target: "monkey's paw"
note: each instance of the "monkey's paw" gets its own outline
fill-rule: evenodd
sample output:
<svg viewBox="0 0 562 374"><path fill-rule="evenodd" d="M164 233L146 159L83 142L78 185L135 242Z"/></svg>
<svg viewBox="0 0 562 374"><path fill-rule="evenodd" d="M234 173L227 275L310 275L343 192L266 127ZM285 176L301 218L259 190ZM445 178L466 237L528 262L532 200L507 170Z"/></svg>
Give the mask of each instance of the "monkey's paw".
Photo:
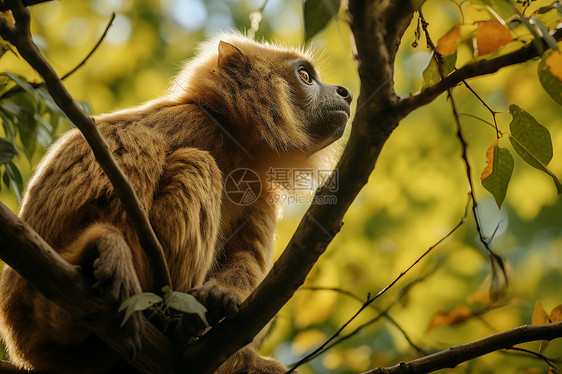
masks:
<svg viewBox="0 0 562 374"><path fill-rule="evenodd" d="M237 293L217 283L215 280L211 279L201 286L192 289L189 292L208 309L206 316L210 325L214 325L224 318L230 319L235 318L238 314L242 299Z"/></svg>
<svg viewBox="0 0 562 374"><path fill-rule="evenodd" d="M130 258L121 258L119 251L103 250L99 250L99 257L95 259L92 265L92 271L95 282L92 287L98 291L101 297L105 299L117 308L121 305L121 303L130 297L141 292L140 284ZM134 312L130 317L124 326L118 329L113 330L124 339L123 344L127 346L128 353L128 358L131 362L141 347L140 336L140 332L143 327L142 313L138 312Z"/></svg>

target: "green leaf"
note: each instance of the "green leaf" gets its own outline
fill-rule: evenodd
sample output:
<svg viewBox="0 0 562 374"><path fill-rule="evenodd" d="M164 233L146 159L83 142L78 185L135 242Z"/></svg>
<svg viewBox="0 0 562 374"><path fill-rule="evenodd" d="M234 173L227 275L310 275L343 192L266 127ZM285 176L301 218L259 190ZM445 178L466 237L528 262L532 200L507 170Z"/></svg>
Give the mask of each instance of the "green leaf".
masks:
<svg viewBox="0 0 562 374"><path fill-rule="evenodd" d="M562 105L562 81L553 74L547 64L547 60L555 53L561 53L548 50L542 57L538 65L538 74L539 80L544 90L560 105ZM557 57L555 54L552 58Z"/></svg>
<svg viewBox="0 0 562 374"><path fill-rule="evenodd" d="M155 304L163 301L162 297L150 292L145 292L134 295L123 301L119 309L119 312L125 310L125 315L120 327L122 327L130 317L133 312L145 310L149 308Z"/></svg>
<svg viewBox="0 0 562 374"><path fill-rule="evenodd" d="M8 113L13 116L17 118L20 115L21 111L20 107L17 104L10 100L2 100L4 101L0 102L0 106Z"/></svg>
<svg viewBox="0 0 562 374"><path fill-rule="evenodd" d="M518 145L524 148L524 152L520 153L516 147L516 151L520 154L522 158L532 166L539 169L546 167L552 158L553 154L553 149L549 131L543 126L538 123L534 117L516 105L512 104L509 108L512 119L510 125L511 137Z"/></svg>
<svg viewBox="0 0 562 374"><path fill-rule="evenodd" d="M0 164L7 164L11 162L13 157L17 154L17 151L14 145L9 141L3 138L0 138Z"/></svg>
<svg viewBox="0 0 562 374"><path fill-rule="evenodd" d="M53 111L58 113L62 112L60 110L49 93L44 85L43 85L36 89L37 94L39 95L40 99L44 105L45 104L48 107L50 111Z"/></svg>
<svg viewBox="0 0 562 374"><path fill-rule="evenodd" d="M482 173L481 178L483 187L493 195L498 206L501 207L505 197L514 166L514 160L508 149L499 147L497 139L488 150L486 155L487 157L488 164Z"/></svg>
<svg viewBox="0 0 562 374"><path fill-rule="evenodd" d="M441 80L441 76L438 65L434 58L432 58L429 63L425 70L423 71L424 87L432 86L437 83ZM444 57L441 66L443 77L447 76L454 70L456 62L457 56L457 52L452 54Z"/></svg>
<svg viewBox="0 0 562 374"><path fill-rule="evenodd" d="M6 171L3 175L2 179L4 183L4 184L8 189L10 186L10 180Z"/></svg>
<svg viewBox="0 0 562 374"><path fill-rule="evenodd" d="M17 126L22 144L24 153L30 162L37 146L37 123L34 117L37 110L37 102L27 93L17 95L13 98L15 103L19 106L20 110L18 117L17 116L18 121Z"/></svg>
<svg viewBox="0 0 562 374"><path fill-rule="evenodd" d="M546 167L552 158L553 152L551 137L548 129L541 125L528 113L516 105L512 104L509 108L512 119L510 126L511 133L509 139L512 145L521 158L530 165L544 172L552 178L556 186L558 193L562 193L562 186L555 175Z"/></svg>
<svg viewBox="0 0 562 374"><path fill-rule="evenodd" d="M340 7L340 0L305 0L304 5L304 20L305 42L307 42L328 25L328 24L337 14Z"/></svg>
<svg viewBox="0 0 562 374"><path fill-rule="evenodd" d="M207 311L206 307L202 304L193 296L189 294L178 292L172 291L168 291L170 292L165 292L164 297L166 305L176 310L186 313L193 314L197 314L205 324L208 328L209 326L205 314Z"/></svg>
<svg viewBox="0 0 562 374"><path fill-rule="evenodd" d="M8 139L9 139L13 142L14 141L16 137L16 133L15 126L13 120L10 115L9 115L0 108L0 118L2 121L2 125L5 133Z"/></svg>
<svg viewBox="0 0 562 374"><path fill-rule="evenodd" d="M5 165L6 169L5 175L7 175L9 179L11 187L13 188L15 194L18 201L21 201L21 197L23 190L24 183L23 182L23 178L17 166L12 162Z"/></svg>
<svg viewBox="0 0 562 374"><path fill-rule="evenodd" d="M11 79L20 87L33 97L36 99L38 96L34 87L22 78L12 74L8 72L2 73L7 76Z"/></svg>
<svg viewBox="0 0 562 374"><path fill-rule="evenodd" d="M164 287L163 286L161 290L165 295L165 293L169 293L173 291L171 290L170 286L166 285Z"/></svg>

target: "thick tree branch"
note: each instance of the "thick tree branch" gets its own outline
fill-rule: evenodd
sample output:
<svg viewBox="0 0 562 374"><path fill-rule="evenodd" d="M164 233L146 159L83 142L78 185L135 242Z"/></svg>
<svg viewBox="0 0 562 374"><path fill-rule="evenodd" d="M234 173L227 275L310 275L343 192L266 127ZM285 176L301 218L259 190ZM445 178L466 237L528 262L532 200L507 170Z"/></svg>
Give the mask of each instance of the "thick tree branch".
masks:
<svg viewBox="0 0 562 374"><path fill-rule="evenodd" d="M400 114L400 118L405 117L414 110L431 102L441 94L454 87L463 81L475 77L494 73L505 67L514 65L528 61L538 56L538 53L533 44L529 44L511 53L487 60L486 59L470 63L458 69L434 85L424 89L418 94L402 99L396 106L395 110ZM555 31L552 35L557 41L562 40L562 28ZM548 47L543 41L545 51Z"/></svg>
<svg viewBox="0 0 562 374"><path fill-rule="evenodd" d="M305 215L287 247L266 278L241 306L239 316L234 320L227 320L212 329L185 352L185 364L198 373L211 373L228 357L250 342L292 296L305 279L312 267L340 229L344 215L359 192L366 183L384 144L397 123L388 105L395 98L392 86L393 71L389 51L384 51L385 42L380 45L372 41L373 32L380 29L378 22L385 17L387 11L395 12L395 6L402 7L402 23L399 19L385 34L394 44L398 43L413 13L409 0L394 1L388 8L376 7L377 1L354 0L349 2L348 9L352 31L356 38L355 47L362 87L357 106L369 110L357 110L349 142L344 153L337 166L341 183L338 190L334 193L323 187L317 191L317 195L336 195L337 205L312 205ZM223 349L217 350L218 345Z"/></svg>
<svg viewBox="0 0 562 374"><path fill-rule="evenodd" d="M154 289L158 292L163 285L171 285L169 272L167 267L162 248L154 232L146 213L127 178L114 159L108 146L98 129L93 119L84 113L70 95L49 63L44 59L39 50L32 40L29 27L30 21L29 13L20 0L9 2L16 21L16 25L11 25L4 17L0 17L0 36L15 46L20 54L42 77L45 81L46 87L57 105L82 133L92 149L97 161L110 180L113 187L127 213L128 218L135 229L141 244L146 253L153 268L154 278Z"/></svg>
<svg viewBox="0 0 562 374"><path fill-rule="evenodd" d="M0 0L0 11L6 11L11 9L12 7L12 1L8 0ZM23 4L27 7L33 5L39 4L45 2L50 1L52 0L23 0Z"/></svg>
<svg viewBox="0 0 562 374"><path fill-rule="evenodd" d="M364 374L397 374L402 373L406 374L417 373L415 374L427 373L446 368L453 368L461 363L484 355L498 350L511 348L515 345L527 342L539 340L550 340L562 337L562 322L533 326L523 326L487 337L467 344L455 346L439 352L408 362L399 364L393 367L379 368L363 373Z"/></svg>
<svg viewBox="0 0 562 374"><path fill-rule="evenodd" d="M26 223L15 216L5 205L0 202L0 258L13 268L46 297L85 322L87 327L104 341L114 350L125 358L130 354L121 334L124 330L119 327L122 317L117 311L94 293L92 288L87 282L78 267L70 264L63 259ZM149 322L145 320L144 327L141 335L142 341L142 351L138 352L132 365L143 373L169 373L176 369L172 366L177 362L176 350L173 344L166 338Z"/></svg>

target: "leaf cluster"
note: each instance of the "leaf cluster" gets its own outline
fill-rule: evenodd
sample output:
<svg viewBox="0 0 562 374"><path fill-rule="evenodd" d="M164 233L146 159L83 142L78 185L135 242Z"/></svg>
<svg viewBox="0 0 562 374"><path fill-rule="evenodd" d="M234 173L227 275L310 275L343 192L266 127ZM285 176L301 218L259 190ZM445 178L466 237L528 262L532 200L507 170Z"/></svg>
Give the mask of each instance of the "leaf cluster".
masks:
<svg viewBox="0 0 562 374"><path fill-rule="evenodd" d="M27 160L30 166L35 162L34 156L41 153L41 149L46 148L57 136L61 128L68 126L66 118L54 102L44 86L29 82L23 77L12 74L4 71L0 76L0 120L3 131L0 131L0 173L4 186L11 187L19 202L23 190L24 180L18 164L14 162L16 158L21 157ZM6 43L1 43L0 48L0 60L5 53L14 53L12 48Z"/></svg>

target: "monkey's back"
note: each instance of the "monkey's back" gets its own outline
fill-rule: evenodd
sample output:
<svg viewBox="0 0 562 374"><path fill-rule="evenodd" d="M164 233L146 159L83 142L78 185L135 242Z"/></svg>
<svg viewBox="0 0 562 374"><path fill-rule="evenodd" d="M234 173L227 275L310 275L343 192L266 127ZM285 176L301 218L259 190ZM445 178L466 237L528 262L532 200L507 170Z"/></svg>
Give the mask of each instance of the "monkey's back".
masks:
<svg viewBox="0 0 562 374"><path fill-rule="evenodd" d="M79 131L75 129L69 131L51 147L40 164L26 191L20 213L21 218L27 222L54 248L59 251L73 240L88 225L95 221L112 223L122 228L127 225L125 214L109 180L95 159L92 151ZM165 143L161 135L151 129L133 122L124 122L104 121L99 124L100 131L106 140L117 162L129 179L145 209L149 211L164 165L166 153Z"/></svg>

